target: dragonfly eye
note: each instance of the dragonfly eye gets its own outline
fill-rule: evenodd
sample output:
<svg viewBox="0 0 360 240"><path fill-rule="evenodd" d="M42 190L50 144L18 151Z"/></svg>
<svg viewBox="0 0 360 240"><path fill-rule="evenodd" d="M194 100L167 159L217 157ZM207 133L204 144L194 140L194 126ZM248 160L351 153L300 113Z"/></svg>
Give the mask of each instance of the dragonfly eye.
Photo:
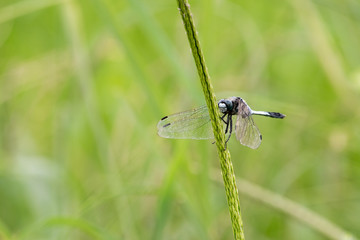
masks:
<svg viewBox="0 0 360 240"><path fill-rule="evenodd" d="M219 102L218 107L219 105L219 110L223 113L225 113L227 110L226 104L222 102Z"/></svg>
<svg viewBox="0 0 360 240"><path fill-rule="evenodd" d="M226 99L222 99L224 100L220 100L218 104L219 108L222 113L225 113L232 110L233 109L233 105L231 101Z"/></svg>

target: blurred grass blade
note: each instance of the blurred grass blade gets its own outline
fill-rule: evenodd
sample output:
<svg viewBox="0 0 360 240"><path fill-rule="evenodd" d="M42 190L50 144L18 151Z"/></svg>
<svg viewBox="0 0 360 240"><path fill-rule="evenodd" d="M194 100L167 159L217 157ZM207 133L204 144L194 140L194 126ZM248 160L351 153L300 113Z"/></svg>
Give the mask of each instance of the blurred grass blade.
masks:
<svg viewBox="0 0 360 240"><path fill-rule="evenodd" d="M160 50L162 55L166 57L178 77L180 75L180 79L186 88L187 92L189 92L189 96L200 102L201 97L198 93L194 87L193 81L180 64L177 58L178 53L176 53L174 47L164 32L159 26L155 19L151 15L147 8L145 7L144 3L137 0L128 0L131 4L141 21L140 23L143 28L146 32L148 37L151 39L153 44Z"/></svg>
<svg viewBox="0 0 360 240"><path fill-rule="evenodd" d="M158 195L159 195L157 202L158 202L156 209L155 224L151 239L155 240L162 239L162 234L165 226L169 217L171 206L173 199L174 184L178 175L179 171L182 169L181 164L182 164L183 156L185 145L183 144L178 144L175 150L176 156L175 154L172 160L171 159L171 164L168 168L167 174L164 179L162 187L159 191Z"/></svg>
<svg viewBox="0 0 360 240"><path fill-rule="evenodd" d="M159 88L149 80L134 53L133 52L134 50L130 47L130 43L126 38L126 34L124 34L121 28L122 24L117 20L117 15L111 4L106 1L92 0L96 9L105 22L107 23L116 38L116 39L119 44L124 50L127 56L128 61L135 75L135 79L139 82L143 92L147 97L149 102L148 106L152 108L154 116L160 116L160 101L157 96L159 96L158 90Z"/></svg>
<svg viewBox="0 0 360 240"><path fill-rule="evenodd" d="M108 137L103 123L101 119L93 84L94 80L90 68L89 58L85 46L83 39L83 34L81 33L80 16L75 2L70 0L64 0L64 2L62 10L65 28L67 34L71 45L76 73L80 91L82 95L84 102L86 113L88 115L89 123L92 129L94 136L94 138L97 143L98 152L101 165L103 170L107 169L107 141Z"/></svg>
<svg viewBox="0 0 360 240"><path fill-rule="evenodd" d="M353 100L358 100L349 84L348 77L344 69L344 63L339 53L333 45L333 40L330 34L327 30L320 16L320 15L312 1L306 0L289 0L298 15L302 23L310 41L323 69L331 83L335 92L339 93L338 94L347 106L352 108Z"/></svg>
<svg viewBox="0 0 360 240"><path fill-rule="evenodd" d="M12 4L6 7L0 8L0 24L14 19L27 14L55 5L59 4L64 0L22 0L22 1Z"/></svg>
<svg viewBox="0 0 360 240"><path fill-rule="evenodd" d="M35 225L31 226L23 232L20 235L19 239L37 239L33 237L38 235L37 234L43 230L49 231L49 227L67 227L71 230L79 230L87 235L92 239L103 240L114 240L116 239L103 229L93 224L92 224L85 220L77 218L59 217L55 217L44 221L44 222L33 224Z"/></svg>
<svg viewBox="0 0 360 240"><path fill-rule="evenodd" d="M92 73L91 73L88 55L82 37L80 25L79 12L75 1L65 0L63 11L66 29L70 39L74 56L74 62L76 66L77 80L79 81L79 85L84 101L85 108L94 137L96 144L101 169L105 174L105 178L107 181L110 192L116 192L120 187L120 177L116 177L117 170L116 163L109 152L109 137L106 131L105 125L100 116L100 111L98 107L93 81ZM118 225L132 235L136 235L138 232L135 228L137 226L126 221ZM119 202L116 202L115 209L119 217L124 212L120 210L121 208ZM127 207L125 211L132 212L132 207ZM131 220L133 214L129 213L129 219Z"/></svg>

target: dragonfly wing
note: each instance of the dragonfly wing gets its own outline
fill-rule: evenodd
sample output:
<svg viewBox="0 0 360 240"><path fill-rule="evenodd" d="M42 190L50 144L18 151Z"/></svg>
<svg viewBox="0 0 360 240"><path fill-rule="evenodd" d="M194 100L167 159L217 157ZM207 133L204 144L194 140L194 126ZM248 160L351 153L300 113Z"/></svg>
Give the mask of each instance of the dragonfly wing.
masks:
<svg viewBox="0 0 360 240"><path fill-rule="evenodd" d="M165 117L160 120L157 126L158 130L158 135L165 138L186 139L209 139L214 138L209 114L206 105L198 108L191 110L170 115Z"/></svg>
<svg viewBox="0 0 360 240"><path fill-rule="evenodd" d="M251 116L251 115L244 117L238 114L235 126L236 137L240 142L241 144L251 148L254 149L258 148L261 142L262 138L262 136L259 130L255 124Z"/></svg>

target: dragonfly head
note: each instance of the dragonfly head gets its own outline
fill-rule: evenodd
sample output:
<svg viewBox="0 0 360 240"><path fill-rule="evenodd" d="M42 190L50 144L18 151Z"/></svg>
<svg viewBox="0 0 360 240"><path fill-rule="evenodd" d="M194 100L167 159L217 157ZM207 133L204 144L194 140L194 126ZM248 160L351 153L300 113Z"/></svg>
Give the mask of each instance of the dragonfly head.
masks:
<svg viewBox="0 0 360 240"><path fill-rule="evenodd" d="M218 103L218 105L220 112L225 113L231 112L233 109L233 105L232 101L231 101L227 99L221 99Z"/></svg>

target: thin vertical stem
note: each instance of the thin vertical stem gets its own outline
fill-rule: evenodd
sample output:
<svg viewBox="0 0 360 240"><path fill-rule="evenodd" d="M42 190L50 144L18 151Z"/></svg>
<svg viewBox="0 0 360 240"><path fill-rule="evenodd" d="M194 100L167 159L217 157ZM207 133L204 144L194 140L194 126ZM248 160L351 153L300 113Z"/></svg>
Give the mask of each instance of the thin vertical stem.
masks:
<svg viewBox="0 0 360 240"><path fill-rule="evenodd" d="M241 218L240 205L233 166L231 160L229 151L225 148L225 138L213 89L200 45L190 9L190 6L187 0L177 0L180 12L188 38L192 52L200 79L211 120L220 162L222 173L227 199L230 214L231 218L233 231L235 239L244 240L243 224Z"/></svg>

